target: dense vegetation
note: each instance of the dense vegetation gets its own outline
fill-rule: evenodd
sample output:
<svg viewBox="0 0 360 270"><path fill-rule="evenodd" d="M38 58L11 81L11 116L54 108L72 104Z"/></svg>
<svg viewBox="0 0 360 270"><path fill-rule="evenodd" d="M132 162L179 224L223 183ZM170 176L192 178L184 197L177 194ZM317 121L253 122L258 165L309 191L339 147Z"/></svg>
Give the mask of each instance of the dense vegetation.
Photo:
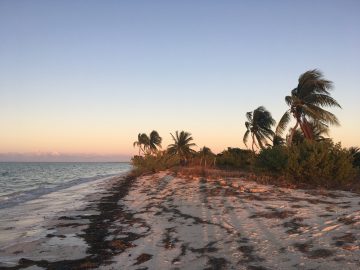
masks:
<svg viewBox="0 0 360 270"><path fill-rule="evenodd" d="M237 170L254 173L259 176L266 175L275 179L279 178L284 179L287 183L299 186L305 185L329 188L340 188L347 187L356 181L360 166L360 151L358 147L343 148L340 143L334 144L331 138L327 138L330 125L339 125L339 121L333 114L322 107L340 107L336 100L331 97L329 92L332 87L332 82L324 79L322 74L316 69L303 73L299 78L298 86L284 99L290 108L284 113L274 132L272 128L277 125L270 112L261 106L251 112L246 113L247 120L245 123L246 131L242 140L246 146L250 136L251 140L251 150L229 147L217 155L213 153L209 147L204 146L197 152L192 147L196 146L190 133L183 131L171 135L173 143L168 146L166 150L160 150L162 139L156 131L152 131L148 137L145 133L139 133L138 138L133 145L139 147L139 155L133 157L132 162L138 174L159 171L172 168L200 166L204 169ZM295 123L294 127L290 128L286 136L282 137L287 125L293 117Z"/></svg>

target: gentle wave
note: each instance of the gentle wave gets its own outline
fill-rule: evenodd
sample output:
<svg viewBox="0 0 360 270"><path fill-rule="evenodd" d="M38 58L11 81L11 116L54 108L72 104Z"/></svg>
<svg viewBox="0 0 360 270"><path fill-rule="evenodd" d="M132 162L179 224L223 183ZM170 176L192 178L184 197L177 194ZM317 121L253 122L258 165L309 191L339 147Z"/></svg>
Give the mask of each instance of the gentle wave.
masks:
<svg viewBox="0 0 360 270"><path fill-rule="evenodd" d="M0 164L0 209L12 207L40 197L44 195L81 184L97 180L104 179L117 175L123 174L131 169L131 164L100 163L88 164L90 163L46 164L42 163L24 164Z"/></svg>
<svg viewBox="0 0 360 270"><path fill-rule="evenodd" d="M81 184L97 180L104 179L118 175L119 176L125 173L120 174L114 174L95 176L95 177L75 179L71 181L66 182L57 186L49 188L41 187L36 189L20 192L15 192L11 194L4 196L4 198L0 198L0 209L2 209L15 206L26 202L32 200L39 198L41 196L54 192Z"/></svg>

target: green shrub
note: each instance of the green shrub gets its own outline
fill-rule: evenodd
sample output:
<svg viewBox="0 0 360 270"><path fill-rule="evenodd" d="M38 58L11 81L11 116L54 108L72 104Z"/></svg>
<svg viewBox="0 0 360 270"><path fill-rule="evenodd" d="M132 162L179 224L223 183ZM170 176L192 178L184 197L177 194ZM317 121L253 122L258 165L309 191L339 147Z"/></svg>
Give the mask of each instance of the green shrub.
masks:
<svg viewBox="0 0 360 270"><path fill-rule="evenodd" d="M352 164L352 158L348 151L348 150L342 148L340 143L336 144L330 141L315 142L307 141L288 147L288 160L285 173L288 178L301 183L307 183L327 187L335 187L345 185L351 181L355 175L356 171Z"/></svg>
<svg viewBox="0 0 360 270"><path fill-rule="evenodd" d="M138 172L139 174L144 173L154 173L159 171L168 169L175 166L179 165L180 163L179 157L175 155L170 155L165 151L160 151L155 155L135 156L132 159L132 164Z"/></svg>
<svg viewBox="0 0 360 270"><path fill-rule="evenodd" d="M257 167L263 169L278 173L284 172L287 166L288 162L288 152L286 147L282 146L275 146L271 148L266 148L262 150L259 154L256 159L256 163Z"/></svg>
<svg viewBox="0 0 360 270"><path fill-rule="evenodd" d="M229 147L228 149L217 155L216 160L216 164L219 168L232 169L246 169L252 166L252 165L254 161L254 154L253 152L249 150L245 150L238 148L233 148Z"/></svg>
<svg viewBox="0 0 360 270"><path fill-rule="evenodd" d="M353 165L358 168L360 168L360 152L359 152L353 155Z"/></svg>

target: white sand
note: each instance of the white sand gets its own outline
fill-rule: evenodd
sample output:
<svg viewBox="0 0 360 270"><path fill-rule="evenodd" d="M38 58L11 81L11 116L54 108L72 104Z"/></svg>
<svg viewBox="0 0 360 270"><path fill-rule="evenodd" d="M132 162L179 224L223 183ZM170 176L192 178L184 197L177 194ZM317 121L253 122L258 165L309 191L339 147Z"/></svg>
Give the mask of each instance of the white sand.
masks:
<svg viewBox="0 0 360 270"><path fill-rule="evenodd" d="M197 178L191 180L173 177L164 173L140 178L127 197L120 203L125 205L127 210L134 213L139 212L134 216L143 220L152 228L144 236L133 242L137 246L129 249L113 259L115 263L101 269L194 269L360 269L360 197L356 194L345 192L331 192L327 196L315 195L303 190L284 189L270 186L262 186L255 183L236 179L224 179L225 181L214 181ZM234 188L230 186L242 186L246 189L264 191L260 193L238 192L239 188ZM137 265L137 258L142 254L148 254L147 261ZM128 227L129 232L139 230Z"/></svg>

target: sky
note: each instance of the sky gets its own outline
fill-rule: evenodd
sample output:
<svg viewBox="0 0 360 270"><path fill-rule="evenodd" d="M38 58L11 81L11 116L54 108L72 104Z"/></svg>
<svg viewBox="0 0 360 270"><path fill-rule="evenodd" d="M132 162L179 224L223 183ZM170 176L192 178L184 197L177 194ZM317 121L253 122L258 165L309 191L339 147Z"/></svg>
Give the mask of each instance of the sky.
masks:
<svg viewBox="0 0 360 270"><path fill-rule="evenodd" d="M205 145L219 153L228 146L246 148L242 141L245 130L245 114L263 104L278 121L287 108L284 98L297 84L298 77L305 71L316 68L321 70L326 78L334 82L333 96L343 108L329 109L340 119L341 127L331 127L331 136L335 142L341 141L343 146L360 146L359 106L360 92L358 81L360 73L360 1L341 0L311 1L186 1L94 1L90 0L38 1L0 0L0 161L79 161L125 161L138 152L132 145L139 133L157 130L163 138L163 149L171 142L170 133L182 130L191 132L198 149Z"/></svg>

